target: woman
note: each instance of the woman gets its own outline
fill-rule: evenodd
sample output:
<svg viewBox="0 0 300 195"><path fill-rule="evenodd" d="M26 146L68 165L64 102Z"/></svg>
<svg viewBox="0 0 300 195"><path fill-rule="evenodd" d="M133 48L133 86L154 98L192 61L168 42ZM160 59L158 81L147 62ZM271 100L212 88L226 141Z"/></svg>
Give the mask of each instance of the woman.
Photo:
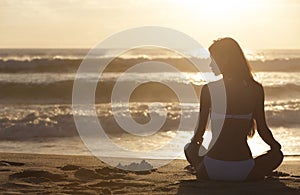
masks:
<svg viewBox="0 0 300 195"><path fill-rule="evenodd" d="M281 151L281 146L274 138L266 123L264 109L264 91L262 85L255 81L252 75L247 61L240 47L236 41L231 38L225 38L215 41L209 48L213 63L211 63L211 68L216 75L222 74L223 79L204 85L201 91L200 104L200 118L198 127L189 145L185 150L186 156L191 165L196 168L198 179L203 179L233 181L250 181L262 179L280 165L283 159L283 155ZM211 119L213 139L214 139L214 124L221 120L224 122L219 135L211 148L204 157L199 157L198 152L203 140L202 136L204 134L209 116ZM247 137L253 137L255 125L261 138L270 146L271 150L260 156L253 159L250 149L247 143ZM213 90L218 90L225 87L226 95L226 109L225 113L219 113L211 109L213 104L212 94Z"/></svg>

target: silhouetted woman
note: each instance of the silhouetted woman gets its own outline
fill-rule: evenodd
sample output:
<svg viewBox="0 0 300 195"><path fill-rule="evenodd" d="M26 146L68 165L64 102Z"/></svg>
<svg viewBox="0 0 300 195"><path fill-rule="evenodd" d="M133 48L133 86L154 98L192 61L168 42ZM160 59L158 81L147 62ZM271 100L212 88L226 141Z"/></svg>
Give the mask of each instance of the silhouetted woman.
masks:
<svg viewBox="0 0 300 195"><path fill-rule="evenodd" d="M216 75L222 74L223 79L204 85L201 91L200 104L200 118L197 130L190 143L185 149L186 156L191 165L197 169L197 179L204 179L230 181L247 181L263 179L266 175L270 173L280 165L283 159L283 155L281 151L281 146L274 138L266 123L264 107L264 91L262 85L254 80L248 63L240 47L236 41L231 38L225 38L215 41L209 48L210 54L212 59L211 68ZM213 145L205 156L198 156L198 150L203 141L202 137L206 129L209 116L211 121L213 140L214 138L214 124L223 119L224 122L219 135L215 140ZM254 136L255 126L262 140L269 145L271 149L264 154L253 159L250 149L247 143L247 137ZM214 90L221 90L221 87L225 88L227 100L226 101L227 107L225 112L221 113L216 110L212 109L212 94Z"/></svg>

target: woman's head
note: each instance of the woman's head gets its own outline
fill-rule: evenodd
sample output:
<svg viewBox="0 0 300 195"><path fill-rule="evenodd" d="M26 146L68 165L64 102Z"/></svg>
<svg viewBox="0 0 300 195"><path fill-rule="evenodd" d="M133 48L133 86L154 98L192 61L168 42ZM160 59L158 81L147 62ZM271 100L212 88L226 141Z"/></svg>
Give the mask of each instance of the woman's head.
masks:
<svg viewBox="0 0 300 195"><path fill-rule="evenodd" d="M237 42L231 38L223 38L215 41L214 42L209 48L210 54L212 58L217 65L219 69L220 73L222 73L224 77L228 77L242 80L246 80L253 79L250 68L247 61L241 48Z"/></svg>

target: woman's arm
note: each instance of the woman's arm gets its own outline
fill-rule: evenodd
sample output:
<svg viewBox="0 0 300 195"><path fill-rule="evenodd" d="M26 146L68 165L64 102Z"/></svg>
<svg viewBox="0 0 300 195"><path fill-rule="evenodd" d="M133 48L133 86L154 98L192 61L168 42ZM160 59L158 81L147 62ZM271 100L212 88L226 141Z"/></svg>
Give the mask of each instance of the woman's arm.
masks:
<svg viewBox="0 0 300 195"><path fill-rule="evenodd" d="M211 103L209 102L211 101L210 99L209 90L207 85L204 85L202 88L201 92L200 101L200 110L198 127L196 131L194 136L191 141L193 143L197 143L201 144L203 140L203 138L202 137L206 129L207 125L208 117Z"/></svg>
<svg viewBox="0 0 300 195"><path fill-rule="evenodd" d="M266 122L265 116L264 103L265 96L263 87L260 85L259 87L258 100L256 108L254 114L254 118L256 122L257 126L257 130L260 136L263 140L265 142L272 148L270 149L276 149L280 150L281 149L281 145L275 140Z"/></svg>

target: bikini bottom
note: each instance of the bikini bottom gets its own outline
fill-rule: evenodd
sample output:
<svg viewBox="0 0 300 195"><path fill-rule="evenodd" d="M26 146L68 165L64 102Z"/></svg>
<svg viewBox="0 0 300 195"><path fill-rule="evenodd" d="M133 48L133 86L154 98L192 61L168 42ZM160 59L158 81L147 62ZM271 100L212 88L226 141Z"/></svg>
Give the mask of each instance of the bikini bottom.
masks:
<svg viewBox="0 0 300 195"><path fill-rule="evenodd" d="M222 181L245 181L247 177L253 168L255 163L254 159L250 159L241 161L226 161L214 159L207 156L204 156L203 162L207 173L209 178L209 179L213 180Z"/></svg>

